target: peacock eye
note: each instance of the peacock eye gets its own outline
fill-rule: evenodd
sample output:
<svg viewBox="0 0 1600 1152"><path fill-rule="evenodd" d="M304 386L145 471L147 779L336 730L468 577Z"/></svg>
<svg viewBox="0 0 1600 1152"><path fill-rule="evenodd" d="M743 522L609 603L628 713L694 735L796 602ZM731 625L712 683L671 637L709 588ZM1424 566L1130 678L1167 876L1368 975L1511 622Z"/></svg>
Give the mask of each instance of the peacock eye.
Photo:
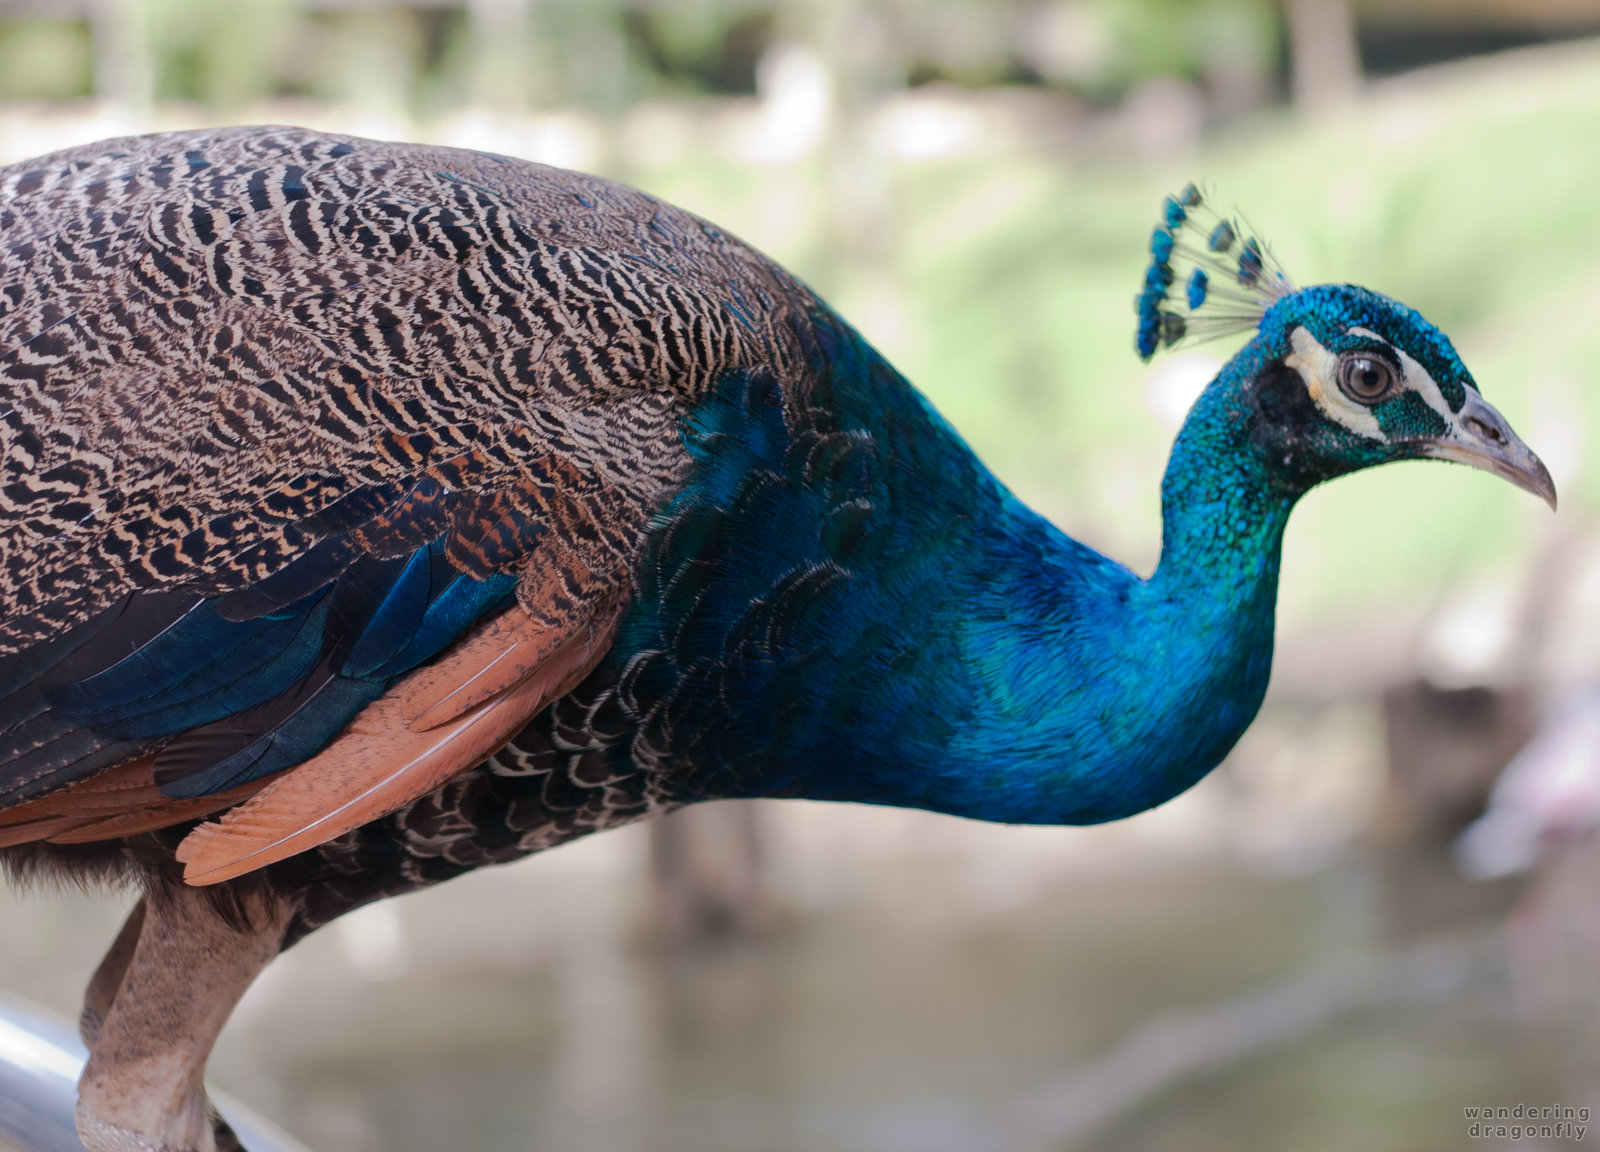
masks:
<svg viewBox="0 0 1600 1152"><path fill-rule="evenodd" d="M1380 355L1368 352L1357 352L1343 355L1338 363L1337 381L1341 390L1352 399L1363 404L1373 404L1389 396L1398 386L1399 372L1392 362Z"/></svg>

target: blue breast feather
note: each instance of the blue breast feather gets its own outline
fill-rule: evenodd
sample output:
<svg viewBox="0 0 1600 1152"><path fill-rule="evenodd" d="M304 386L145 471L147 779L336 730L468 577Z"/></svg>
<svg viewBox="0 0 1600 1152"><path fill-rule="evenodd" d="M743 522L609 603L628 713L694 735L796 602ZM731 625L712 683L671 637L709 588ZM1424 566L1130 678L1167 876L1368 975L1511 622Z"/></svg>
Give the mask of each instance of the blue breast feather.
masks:
<svg viewBox="0 0 1600 1152"><path fill-rule="evenodd" d="M1186 605L1059 532L1013 498L924 400L841 321L821 316L813 333L814 392L786 406L773 377L761 370L732 374L691 419L685 438L696 467L690 484L661 515L642 566L640 595L610 659L647 742L670 753L681 797L798 796L912 806L1012 822L1094 822L1130 814L1177 793L1215 764L1255 713L1266 678L1257 634L1244 637L1252 653L1231 685L1213 684L1219 631L1183 628ZM1270 655L1271 596L1266 602L1266 652ZM1149 718L1163 714L1175 723L1155 728Z"/></svg>

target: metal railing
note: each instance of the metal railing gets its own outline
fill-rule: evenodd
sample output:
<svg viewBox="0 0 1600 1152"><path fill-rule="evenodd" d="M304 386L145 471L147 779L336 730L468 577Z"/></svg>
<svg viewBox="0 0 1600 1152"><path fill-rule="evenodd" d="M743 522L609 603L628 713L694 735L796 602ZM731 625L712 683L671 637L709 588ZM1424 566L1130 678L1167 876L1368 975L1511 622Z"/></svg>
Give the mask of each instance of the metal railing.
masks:
<svg viewBox="0 0 1600 1152"><path fill-rule="evenodd" d="M20 1152L85 1152L75 1130L76 1083L87 1054L74 1028L52 1013L0 992L0 1152L7 1152L13 1147ZM211 1090L211 1096L250 1152L310 1152L305 1146L222 1093Z"/></svg>

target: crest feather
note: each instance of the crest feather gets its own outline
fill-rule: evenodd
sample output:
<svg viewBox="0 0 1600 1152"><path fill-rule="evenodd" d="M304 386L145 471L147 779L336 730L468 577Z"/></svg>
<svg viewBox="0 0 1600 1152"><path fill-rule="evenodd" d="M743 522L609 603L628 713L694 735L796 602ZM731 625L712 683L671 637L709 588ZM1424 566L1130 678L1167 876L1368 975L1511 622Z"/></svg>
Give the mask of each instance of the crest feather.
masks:
<svg viewBox="0 0 1600 1152"><path fill-rule="evenodd" d="M1207 340L1254 329L1271 306L1296 289L1266 245L1235 218L1223 218L1209 208L1200 189L1191 183L1178 196L1169 196L1163 204L1162 219L1150 237L1150 261L1136 305L1138 320L1136 345L1141 358L1148 361L1160 347L1169 348L1186 339ZM1181 291L1172 291L1181 282Z"/></svg>

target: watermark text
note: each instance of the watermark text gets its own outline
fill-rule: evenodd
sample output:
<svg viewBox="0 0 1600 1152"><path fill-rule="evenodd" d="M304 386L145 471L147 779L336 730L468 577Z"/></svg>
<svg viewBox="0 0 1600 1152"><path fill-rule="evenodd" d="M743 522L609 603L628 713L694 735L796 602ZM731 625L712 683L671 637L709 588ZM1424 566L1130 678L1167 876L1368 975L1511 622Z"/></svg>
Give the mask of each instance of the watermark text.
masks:
<svg viewBox="0 0 1600 1152"><path fill-rule="evenodd" d="M1541 1105L1516 1104L1499 1106L1465 1107L1463 1111L1468 1124L1467 1137L1489 1139L1563 1139L1577 1142L1583 1140L1589 1129L1590 1108L1557 1104Z"/></svg>

